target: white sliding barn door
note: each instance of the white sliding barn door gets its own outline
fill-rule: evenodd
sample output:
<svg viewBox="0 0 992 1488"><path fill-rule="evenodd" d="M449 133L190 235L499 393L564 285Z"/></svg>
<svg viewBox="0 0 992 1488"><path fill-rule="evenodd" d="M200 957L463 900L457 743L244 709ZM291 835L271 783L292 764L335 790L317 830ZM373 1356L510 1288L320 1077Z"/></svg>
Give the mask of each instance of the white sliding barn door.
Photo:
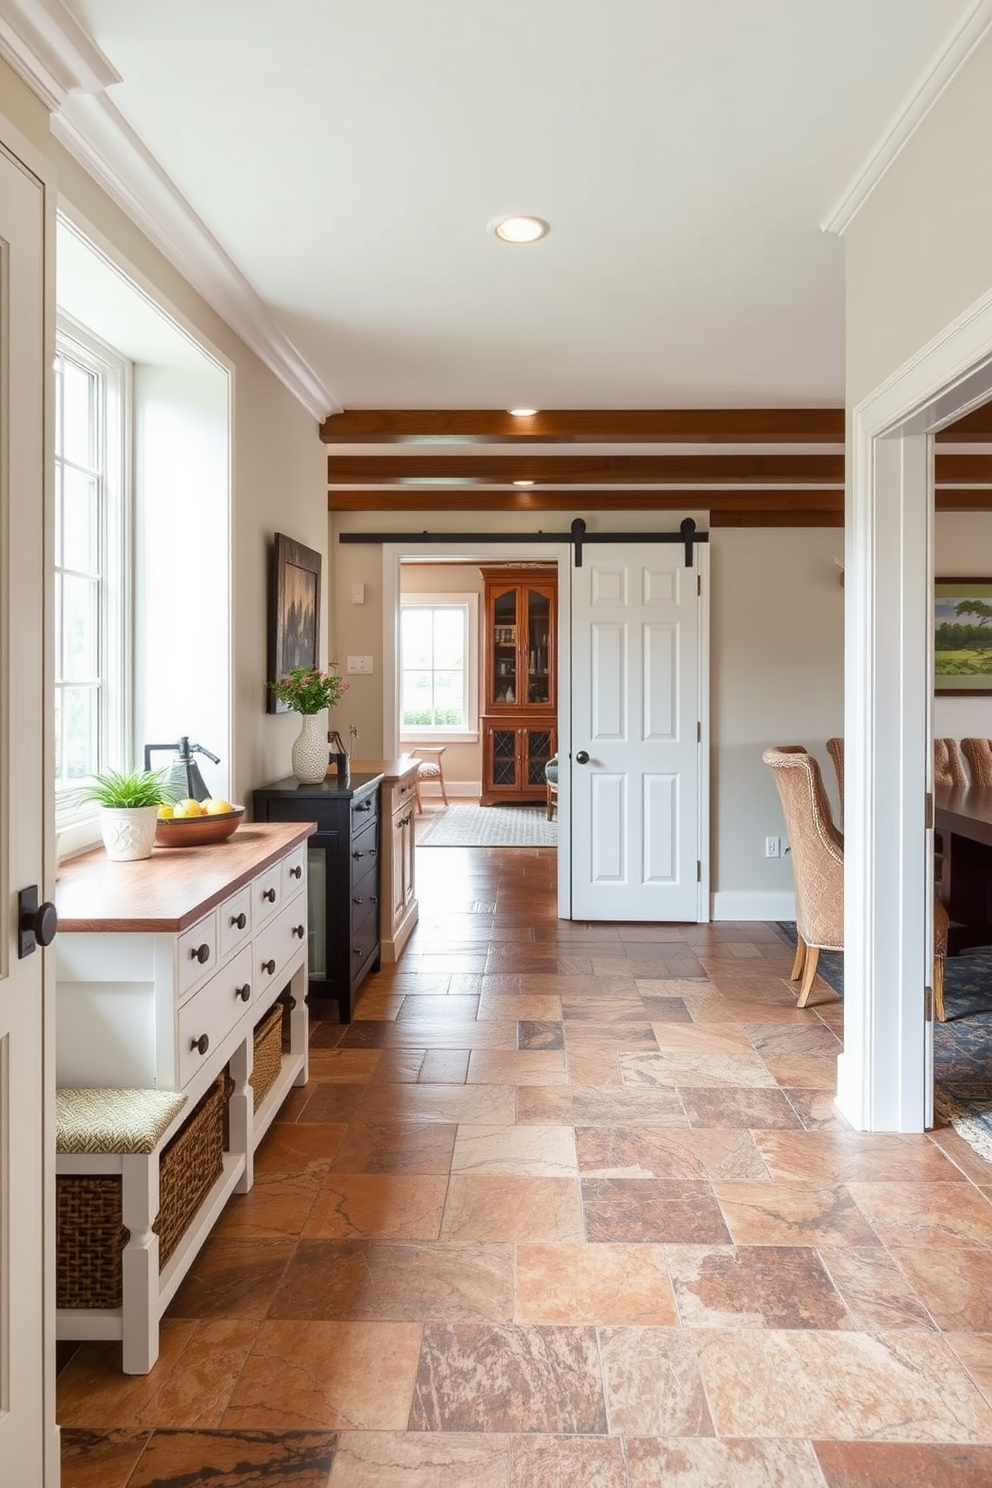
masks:
<svg viewBox="0 0 992 1488"><path fill-rule="evenodd" d="M571 570L573 648L571 750L572 915L575 919L633 921L694 921L705 918L703 727L701 692L703 550L695 548L695 567L686 567L683 544L588 544L582 548L582 566Z"/></svg>
<svg viewBox="0 0 992 1488"><path fill-rule="evenodd" d="M42 184L0 146L0 882L0 1293L0 1482L13 1488L36 1488L58 1481L58 1464L52 1460L56 1437L45 1392L46 1347L45 1300L47 1245L45 1219L55 1155L46 1156L44 1123L43 952L18 957L18 892L33 885L44 899L43 843L50 810L45 777L46 676L44 662L44 499L45 485L44 392L50 378L45 351L45 202Z"/></svg>

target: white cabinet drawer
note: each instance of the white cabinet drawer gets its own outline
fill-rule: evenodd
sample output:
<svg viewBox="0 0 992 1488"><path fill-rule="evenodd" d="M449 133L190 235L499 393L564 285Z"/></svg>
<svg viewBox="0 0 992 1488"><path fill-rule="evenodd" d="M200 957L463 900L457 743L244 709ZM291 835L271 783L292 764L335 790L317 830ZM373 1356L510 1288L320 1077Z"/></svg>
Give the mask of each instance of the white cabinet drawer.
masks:
<svg viewBox="0 0 992 1488"><path fill-rule="evenodd" d="M252 933L252 888L248 884L219 907L220 930L220 956L222 961L240 945L249 941Z"/></svg>
<svg viewBox="0 0 992 1488"><path fill-rule="evenodd" d="M212 911L179 936L177 943L177 985L179 998L183 998L216 970L218 962L218 932L216 911Z"/></svg>
<svg viewBox="0 0 992 1488"><path fill-rule="evenodd" d="M260 932L254 942L255 964L255 977L254 994L256 1000L268 990L284 968L307 944L307 913L306 896L301 894L279 914L278 918Z"/></svg>
<svg viewBox="0 0 992 1488"><path fill-rule="evenodd" d="M285 883L283 862L272 865L255 879L250 886L252 910L252 922L256 930L274 915L285 898L284 887Z"/></svg>
<svg viewBox="0 0 992 1488"><path fill-rule="evenodd" d="M179 1044L178 1048L180 1088L184 1088L203 1066L210 1061L226 1036L244 1016L252 997L252 948L247 945L188 1000L180 1010L178 1020Z"/></svg>
<svg viewBox="0 0 992 1488"><path fill-rule="evenodd" d="M283 891L282 896L283 902L287 902L305 885L307 866L307 850L305 844L288 854L282 861L283 883Z"/></svg>

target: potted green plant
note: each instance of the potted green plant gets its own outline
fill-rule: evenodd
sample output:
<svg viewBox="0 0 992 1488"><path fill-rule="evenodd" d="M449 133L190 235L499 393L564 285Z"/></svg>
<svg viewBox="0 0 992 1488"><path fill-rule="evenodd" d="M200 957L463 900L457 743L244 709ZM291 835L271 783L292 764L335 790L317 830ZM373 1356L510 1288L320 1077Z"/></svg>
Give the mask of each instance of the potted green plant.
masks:
<svg viewBox="0 0 992 1488"><path fill-rule="evenodd" d="M301 730L292 747L292 766L294 775L301 784L316 784L321 782L327 773L329 754L326 723L317 716L337 703L349 684L338 673L313 667L298 666L291 669L287 676L265 683L281 702L302 716Z"/></svg>
<svg viewBox="0 0 992 1488"><path fill-rule="evenodd" d="M121 770L108 770L96 773L77 793L82 802L93 802L100 807L101 832L108 857L116 861L129 861L151 857L159 806L172 798L164 771L149 771L132 767Z"/></svg>

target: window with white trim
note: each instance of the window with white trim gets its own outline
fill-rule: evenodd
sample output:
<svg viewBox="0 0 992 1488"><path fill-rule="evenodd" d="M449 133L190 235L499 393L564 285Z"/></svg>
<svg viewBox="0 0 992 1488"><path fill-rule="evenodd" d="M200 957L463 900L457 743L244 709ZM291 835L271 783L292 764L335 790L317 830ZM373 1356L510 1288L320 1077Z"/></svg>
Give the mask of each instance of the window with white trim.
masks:
<svg viewBox="0 0 992 1488"><path fill-rule="evenodd" d="M473 593L435 595L412 593L400 596L400 731L403 738L443 737L465 739L475 738L478 730L478 595Z"/></svg>
<svg viewBox="0 0 992 1488"><path fill-rule="evenodd" d="M55 724L56 826L61 830L93 812L91 806L79 806L75 791L95 771L124 766L128 665L127 638L127 475L129 363L72 323L60 318L56 339L55 394Z"/></svg>

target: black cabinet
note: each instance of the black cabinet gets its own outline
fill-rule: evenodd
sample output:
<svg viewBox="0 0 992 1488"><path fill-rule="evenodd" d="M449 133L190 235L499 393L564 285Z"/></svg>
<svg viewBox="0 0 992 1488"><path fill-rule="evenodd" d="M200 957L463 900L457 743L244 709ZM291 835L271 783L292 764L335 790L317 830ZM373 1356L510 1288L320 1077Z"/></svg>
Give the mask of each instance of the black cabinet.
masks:
<svg viewBox="0 0 992 1488"><path fill-rule="evenodd" d="M333 775L316 785L301 785L292 777L252 791L253 816L256 821L313 821L318 830L308 841L309 944L307 949L310 1017L321 1017L321 1003L336 1002L340 1021L351 1021L359 987L369 971L380 968L379 786L383 775L355 772L344 786Z"/></svg>

